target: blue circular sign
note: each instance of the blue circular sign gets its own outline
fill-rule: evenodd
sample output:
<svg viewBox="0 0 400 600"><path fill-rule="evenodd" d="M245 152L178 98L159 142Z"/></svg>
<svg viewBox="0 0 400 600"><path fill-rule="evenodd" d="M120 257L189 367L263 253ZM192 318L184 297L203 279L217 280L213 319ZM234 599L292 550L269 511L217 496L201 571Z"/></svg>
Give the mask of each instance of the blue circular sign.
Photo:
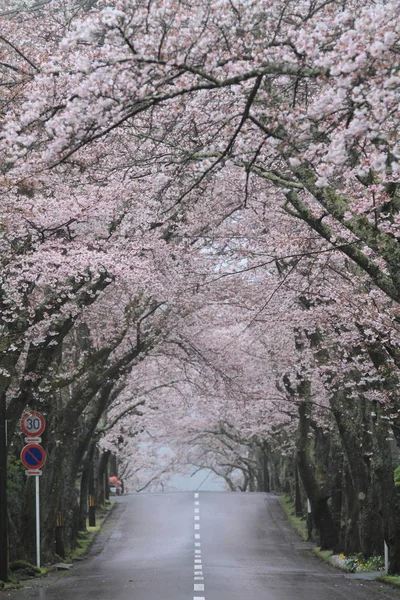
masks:
<svg viewBox="0 0 400 600"><path fill-rule="evenodd" d="M46 458L46 453L44 449L39 444L31 443L24 447L21 453L21 460L24 465L27 469L33 470L37 470L41 468L45 462Z"/></svg>

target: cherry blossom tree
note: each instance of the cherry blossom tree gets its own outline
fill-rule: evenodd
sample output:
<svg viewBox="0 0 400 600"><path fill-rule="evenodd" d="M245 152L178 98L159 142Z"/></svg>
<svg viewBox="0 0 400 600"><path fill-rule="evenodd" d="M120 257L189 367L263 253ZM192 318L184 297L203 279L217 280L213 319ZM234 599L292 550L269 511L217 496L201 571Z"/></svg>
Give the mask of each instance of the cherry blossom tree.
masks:
<svg viewBox="0 0 400 600"><path fill-rule="evenodd" d="M364 494L371 509L380 485L384 538L390 547L390 571L400 569L399 528L387 437L398 436L398 321L399 279L398 216L398 2L297 2L159 1L149 3L121 1L102 3L53 2L21 11L12 2L3 13L4 33L0 39L2 154L1 190L3 207L1 282L2 326L1 383L10 418L16 423L25 405L47 394L49 412L55 407L54 390L68 390L73 401L62 398L63 407L82 420L71 479L99 439L107 451L119 440L118 427L130 433L140 462L146 470L147 430L159 432L153 447L169 439L192 460L206 461L228 478L238 468L254 482L260 453L280 443L283 454L294 454L324 545L334 545L339 536L332 514L327 466L329 428L337 427L354 495ZM318 482L307 461L313 442L324 478ZM136 333L147 320L143 354ZM89 349L79 349L79 337L86 326ZM363 461L357 461L353 448L363 443ZM369 514L355 501L353 514ZM347 426L349 419L357 419L358 432ZM55 352L62 349L62 367ZM100 426L106 410L109 422ZM174 432L179 414L180 434Z"/></svg>
<svg viewBox="0 0 400 600"><path fill-rule="evenodd" d="M15 119L9 118L4 136L5 152L17 165L23 156L25 177L45 164L60 166L79 160L89 145L95 161L105 139L112 139L118 129L131 130L148 145L161 144L179 156L181 177L165 172L165 210L171 214L176 206L197 198L197 193L227 162L241 165L249 179L258 175L291 215L303 220L332 247L337 247L370 276L389 297L398 301L397 206L398 149L395 134L398 126L396 63L396 27L397 1L371 5L370 1L357 2L357 19L353 7L333 2L292 4L283 1L269 5L256 1L235 7L229 2L204 2L199 5L164 2L148 5L119 2L96 11L71 28L60 47L29 88L29 95ZM186 166L195 165L188 182Z"/></svg>

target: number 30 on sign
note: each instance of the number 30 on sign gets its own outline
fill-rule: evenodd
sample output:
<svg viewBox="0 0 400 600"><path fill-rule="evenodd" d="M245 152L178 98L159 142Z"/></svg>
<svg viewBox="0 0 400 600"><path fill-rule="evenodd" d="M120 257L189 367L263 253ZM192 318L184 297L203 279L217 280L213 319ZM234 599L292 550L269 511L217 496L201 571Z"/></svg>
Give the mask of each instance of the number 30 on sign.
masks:
<svg viewBox="0 0 400 600"><path fill-rule="evenodd" d="M26 436L30 438L36 438L42 434L46 426L45 419L42 414L36 411L31 411L24 414L21 419L20 426L21 429Z"/></svg>

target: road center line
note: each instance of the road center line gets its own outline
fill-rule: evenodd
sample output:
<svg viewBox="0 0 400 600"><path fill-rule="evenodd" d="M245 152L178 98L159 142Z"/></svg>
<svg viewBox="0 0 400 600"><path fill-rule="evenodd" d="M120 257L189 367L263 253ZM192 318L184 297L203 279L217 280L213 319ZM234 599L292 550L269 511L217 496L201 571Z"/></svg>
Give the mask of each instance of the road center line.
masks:
<svg viewBox="0 0 400 600"><path fill-rule="evenodd" d="M200 534L195 532L194 536L195 542L194 543L195 547L194 552L194 586L193 588L194 592L203 591L204 593L205 587L205 583L195 583L200 581L204 581L201 553L201 545L200 541L195 540L200 540ZM199 513L200 513L199 504L199 494L195 492L194 497L195 498L194 505L195 505L194 512L194 521L200 522L200 518ZM194 596L192 600L205 600L205 597ZM200 529L200 524L195 522L194 527L195 531Z"/></svg>

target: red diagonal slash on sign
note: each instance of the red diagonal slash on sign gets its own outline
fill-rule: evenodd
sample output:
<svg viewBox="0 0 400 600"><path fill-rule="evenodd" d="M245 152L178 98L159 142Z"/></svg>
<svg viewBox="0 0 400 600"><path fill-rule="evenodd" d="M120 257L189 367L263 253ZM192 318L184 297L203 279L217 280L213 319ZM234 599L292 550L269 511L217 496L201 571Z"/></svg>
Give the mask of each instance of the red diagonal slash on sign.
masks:
<svg viewBox="0 0 400 600"><path fill-rule="evenodd" d="M46 453L44 449L38 444L34 443L30 443L24 447L21 453L21 460L25 467L31 470L34 469L40 469L46 461Z"/></svg>
<svg viewBox="0 0 400 600"><path fill-rule="evenodd" d="M40 463L42 457L40 456L38 457L34 452L33 454L32 450L28 450L26 453L26 455L29 455L33 460L33 462L36 462L36 465L33 466L35 466Z"/></svg>

